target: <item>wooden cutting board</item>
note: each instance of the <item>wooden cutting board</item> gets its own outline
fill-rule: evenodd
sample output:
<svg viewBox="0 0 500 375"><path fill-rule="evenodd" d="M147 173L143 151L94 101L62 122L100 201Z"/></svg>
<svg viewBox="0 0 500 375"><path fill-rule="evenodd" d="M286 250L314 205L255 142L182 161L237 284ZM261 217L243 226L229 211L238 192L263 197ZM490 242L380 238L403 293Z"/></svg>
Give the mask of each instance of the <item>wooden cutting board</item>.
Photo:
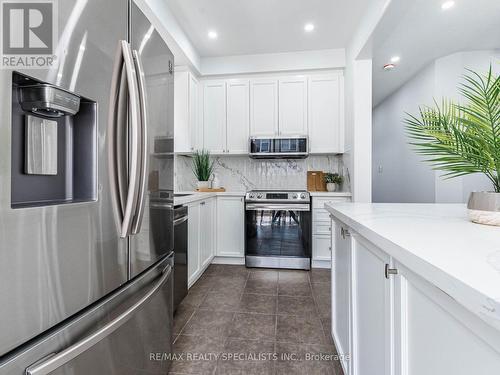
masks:
<svg viewBox="0 0 500 375"><path fill-rule="evenodd" d="M226 189L222 187L223 188L211 189L213 188L208 188L196 189L196 191L201 192L225 192L226 190Z"/></svg>
<svg viewBox="0 0 500 375"><path fill-rule="evenodd" d="M324 172L322 171L308 171L307 174L307 190L310 191L326 191L326 185L324 182Z"/></svg>

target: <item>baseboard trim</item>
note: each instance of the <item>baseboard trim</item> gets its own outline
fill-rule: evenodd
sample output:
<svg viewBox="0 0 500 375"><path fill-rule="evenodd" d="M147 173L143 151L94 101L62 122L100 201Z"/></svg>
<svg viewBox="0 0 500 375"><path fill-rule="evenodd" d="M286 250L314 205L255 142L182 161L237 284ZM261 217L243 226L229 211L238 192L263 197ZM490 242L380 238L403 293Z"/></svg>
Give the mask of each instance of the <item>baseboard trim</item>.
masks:
<svg viewBox="0 0 500 375"><path fill-rule="evenodd" d="M319 268L330 269L331 267L331 261L329 260L312 260L312 268Z"/></svg>
<svg viewBox="0 0 500 375"><path fill-rule="evenodd" d="M218 264L237 265L245 265L245 258L243 257L231 257L215 256L212 260L211 264Z"/></svg>

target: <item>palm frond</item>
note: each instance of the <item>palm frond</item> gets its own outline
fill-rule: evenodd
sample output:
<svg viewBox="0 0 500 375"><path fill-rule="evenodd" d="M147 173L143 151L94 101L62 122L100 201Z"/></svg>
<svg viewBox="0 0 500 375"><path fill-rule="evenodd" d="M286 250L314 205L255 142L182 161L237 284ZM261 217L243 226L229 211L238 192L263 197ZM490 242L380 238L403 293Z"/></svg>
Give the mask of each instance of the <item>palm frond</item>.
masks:
<svg viewBox="0 0 500 375"><path fill-rule="evenodd" d="M435 102L435 107L420 107L418 116L407 114L405 121L407 134L412 141L410 143L418 153L429 157L426 161L432 164L434 169L445 171L444 178L451 178L476 173L483 173L490 179L496 192L500 192L500 77L494 74L491 65L489 71L483 76L471 70L465 76L459 90L466 100L466 104L458 104L445 100L439 105Z"/></svg>

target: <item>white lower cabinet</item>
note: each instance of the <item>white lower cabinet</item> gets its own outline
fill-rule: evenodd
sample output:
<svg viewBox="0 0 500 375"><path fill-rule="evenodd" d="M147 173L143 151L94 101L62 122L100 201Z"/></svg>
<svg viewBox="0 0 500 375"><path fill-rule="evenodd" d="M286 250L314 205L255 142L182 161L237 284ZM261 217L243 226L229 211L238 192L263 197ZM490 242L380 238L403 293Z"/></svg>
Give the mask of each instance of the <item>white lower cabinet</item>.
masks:
<svg viewBox="0 0 500 375"><path fill-rule="evenodd" d="M205 200L195 202L188 204L188 286L194 284L211 262L214 256L215 250L215 198L210 198Z"/></svg>
<svg viewBox="0 0 500 375"><path fill-rule="evenodd" d="M351 338L351 259L352 255L350 237L345 227L338 223L332 221L333 234L332 241L333 249L332 264L332 319L332 335L336 344L337 350L340 356L341 362L345 375L350 374Z"/></svg>
<svg viewBox="0 0 500 375"><path fill-rule="evenodd" d="M339 222L333 222L334 230L332 240L334 244L332 274L332 332L346 375L439 375L444 374L463 375L476 374L487 375L500 373L500 332L488 324L431 283L413 272L344 224Z"/></svg>
<svg viewBox="0 0 500 375"><path fill-rule="evenodd" d="M395 354L395 373L412 375L421 374L451 374L455 375L482 374L500 374L500 333L460 305L448 295L419 276L407 269L403 265L396 263L398 274L394 279L395 287Z"/></svg>
<svg viewBox="0 0 500 375"><path fill-rule="evenodd" d="M199 234L200 230L200 202L195 202L188 205L188 286L192 285L195 281L201 269L200 264L200 238Z"/></svg>
<svg viewBox="0 0 500 375"><path fill-rule="evenodd" d="M366 246L360 239L352 244L352 315L352 325L353 344L352 352L353 358L352 365L354 374L365 374L376 375L391 374L390 361L391 308L390 298L391 282L384 277L385 266L390 260L389 256L377 249Z"/></svg>
<svg viewBox="0 0 500 375"><path fill-rule="evenodd" d="M329 214L324 207L325 203L330 202L346 202L350 201L350 197L335 197L324 195L326 196L312 196L312 266L315 268L331 268L332 248L331 238L332 232L332 227Z"/></svg>
<svg viewBox="0 0 500 375"><path fill-rule="evenodd" d="M215 252L215 198L212 198L200 203L200 260L201 268L204 269L210 264L214 256Z"/></svg>
<svg viewBox="0 0 500 375"><path fill-rule="evenodd" d="M244 197L233 197L219 196L217 199L217 250L216 255L222 257L244 257L244 217L245 213L244 208Z"/></svg>

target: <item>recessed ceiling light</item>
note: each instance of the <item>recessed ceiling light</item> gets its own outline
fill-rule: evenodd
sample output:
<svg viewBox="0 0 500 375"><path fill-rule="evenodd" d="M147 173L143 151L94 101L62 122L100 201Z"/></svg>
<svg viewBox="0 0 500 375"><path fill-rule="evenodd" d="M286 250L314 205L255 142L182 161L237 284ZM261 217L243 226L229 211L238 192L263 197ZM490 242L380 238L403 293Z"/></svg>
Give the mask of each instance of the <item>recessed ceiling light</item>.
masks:
<svg viewBox="0 0 500 375"><path fill-rule="evenodd" d="M386 71L390 71L395 69L396 67L396 65L391 63L392 64L385 64L383 67L384 70Z"/></svg>
<svg viewBox="0 0 500 375"><path fill-rule="evenodd" d="M451 8L455 5L455 1L451 0L449 1L445 1L441 6L442 10L447 10Z"/></svg>
<svg viewBox="0 0 500 375"><path fill-rule="evenodd" d="M217 39L218 35L216 31L211 30L211 31L208 32L208 37L211 39Z"/></svg>
<svg viewBox="0 0 500 375"><path fill-rule="evenodd" d="M315 27L314 24L310 23L308 23L304 26L304 30L307 32L311 32L313 31Z"/></svg>
<svg viewBox="0 0 500 375"><path fill-rule="evenodd" d="M396 63L400 61L400 57L398 56L393 56L393 58L392 56L390 60L391 62L392 63Z"/></svg>

